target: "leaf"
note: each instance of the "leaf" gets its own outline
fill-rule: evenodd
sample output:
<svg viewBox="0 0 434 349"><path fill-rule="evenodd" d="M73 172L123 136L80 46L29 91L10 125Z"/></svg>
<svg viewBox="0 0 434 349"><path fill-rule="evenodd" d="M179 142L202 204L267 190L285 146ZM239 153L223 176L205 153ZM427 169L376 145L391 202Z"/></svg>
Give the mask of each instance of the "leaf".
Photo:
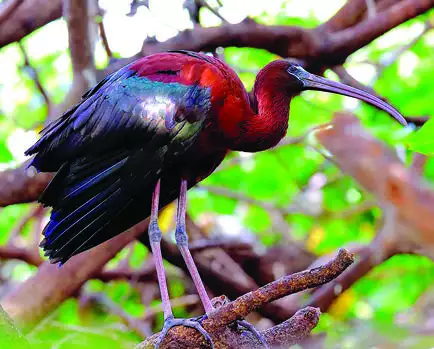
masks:
<svg viewBox="0 0 434 349"><path fill-rule="evenodd" d="M419 152L423 154L430 155L434 154L434 117L424 124L418 131L413 134L409 135L406 141L407 145L411 150Z"/></svg>

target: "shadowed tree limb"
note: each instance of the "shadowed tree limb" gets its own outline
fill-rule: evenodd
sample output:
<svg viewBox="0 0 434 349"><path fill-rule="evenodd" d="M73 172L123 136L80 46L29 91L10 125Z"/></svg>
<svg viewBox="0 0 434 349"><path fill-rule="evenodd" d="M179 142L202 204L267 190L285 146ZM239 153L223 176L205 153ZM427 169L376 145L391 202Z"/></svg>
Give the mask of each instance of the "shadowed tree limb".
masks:
<svg viewBox="0 0 434 349"><path fill-rule="evenodd" d="M4 2L1 4L0 11L0 25L13 14L13 13L20 5L23 1L24 0L11 0Z"/></svg>
<svg viewBox="0 0 434 349"><path fill-rule="evenodd" d="M2 47L13 42L20 40L35 30L60 17L62 13L62 0L24 0L17 8L2 21L0 21L0 47ZM13 3L18 1L12 0Z"/></svg>
<svg viewBox="0 0 434 349"><path fill-rule="evenodd" d="M309 288L316 287L331 281L344 271L353 261L353 256L343 249L338 252L336 257L326 264L317 268L285 276L258 289L243 295L232 302L223 305L210 314L202 321L202 325L213 338L216 348L256 348L260 347L252 337L238 335L236 330L230 330L227 326L235 321L243 318L253 311L268 303L291 294L296 293ZM160 348L181 348L200 347L204 340L195 330L183 327L176 327L170 331L168 335L161 345ZM307 321L306 325L310 329L305 331L305 327L301 326L299 333L310 332L311 327L307 323L315 323L319 313L314 307L297 314L296 318L300 317L305 320L311 318L312 322ZM155 334L137 347L142 349L153 348L159 334ZM281 324L281 328L268 330L269 334L280 331L281 334L286 333L283 329L288 325ZM290 340L294 340L295 335L293 332ZM283 343L283 334L278 340Z"/></svg>
<svg viewBox="0 0 434 349"><path fill-rule="evenodd" d="M12 204L32 202L36 200L48 184L52 177L52 174L48 173L38 173L32 168L27 169L28 161L17 168L0 172L0 207L4 207Z"/></svg>

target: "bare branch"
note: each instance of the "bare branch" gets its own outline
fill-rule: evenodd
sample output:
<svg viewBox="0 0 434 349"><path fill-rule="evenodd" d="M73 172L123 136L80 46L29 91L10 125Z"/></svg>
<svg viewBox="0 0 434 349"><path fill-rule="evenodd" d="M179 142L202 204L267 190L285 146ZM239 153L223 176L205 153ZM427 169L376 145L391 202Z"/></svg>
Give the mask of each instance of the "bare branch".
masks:
<svg viewBox="0 0 434 349"><path fill-rule="evenodd" d="M24 0L11 0L4 2L1 4L0 11L0 27L4 21L10 17L13 13L20 5L23 1Z"/></svg>
<svg viewBox="0 0 434 349"><path fill-rule="evenodd" d="M387 9L378 13L375 17L359 23L352 27L331 35L328 41L324 42L323 50L329 55L333 55L334 59L343 60L355 51L363 47L386 32L410 19L415 17L431 9L434 5L434 0L403 0L391 6Z"/></svg>
<svg viewBox="0 0 434 349"><path fill-rule="evenodd" d="M64 105L62 109L66 109L77 102L85 91L87 91L90 87L96 83L96 79L94 61L94 51L96 39L97 27L95 19L98 12L98 8L95 0L65 0L64 16L68 23L69 43L69 47L71 56L73 72L73 82L72 87L65 99Z"/></svg>
<svg viewBox="0 0 434 349"><path fill-rule="evenodd" d="M105 30L104 24L103 21L103 14L101 10L100 9L100 14L101 18L99 20L98 24L100 36L105 50L109 60L113 58L113 54L110 48L110 47Z"/></svg>
<svg viewBox="0 0 434 349"><path fill-rule="evenodd" d="M222 23L227 24L228 24L228 22L219 12L219 11L210 5L209 4L206 0L199 0L199 2L202 6L202 7L206 8L214 15L222 21Z"/></svg>
<svg viewBox="0 0 434 349"><path fill-rule="evenodd" d="M62 0L25 0L10 14L7 15L3 21L0 21L0 47L2 47L13 42L18 41L35 30L54 20L60 18L62 11ZM12 0L13 3L18 1Z"/></svg>
<svg viewBox="0 0 434 349"><path fill-rule="evenodd" d="M230 337L227 331L227 326L235 321L243 318L251 312L259 308L272 301L297 292L324 284L334 279L346 269L353 261L353 256L344 250L340 250L337 256L328 263L317 268L286 276L279 279L256 290L243 295L234 301L223 305L207 316L202 322L203 327L210 333L212 337L218 336L215 342L216 348L222 348L227 346L245 348L257 348L257 343L255 347L251 341L246 343L240 342L240 337ZM183 327L177 327L170 331L168 335L162 344L160 348L168 348L172 345L182 343L183 347L187 348L200 346L204 339L193 330ZM311 321L307 321L303 326L299 326L299 333L303 333L310 332L305 328L312 328L316 322L316 317L320 314L314 309L308 309L309 317L311 317ZM139 348L152 348L158 338L158 333L148 339L139 346ZM306 317L299 313L296 317L306 320ZM282 343L284 338L279 337L278 341ZM287 328L287 324L281 326ZM271 331L279 331L279 329L275 329Z"/></svg>
<svg viewBox="0 0 434 349"><path fill-rule="evenodd" d="M281 348L287 348L300 342L304 339L309 336L311 331L316 327L320 317L320 312L318 308L311 307L307 307L298 311L289 319L282 323L263 332L264 338L271 347L276 349Z"/></svg>
<svg viewBox="0 0 434 349"><path fill-rule="evenodd" d="M38 71L31 65L29 56L28 55L21 41L19 41L18 44L20 50L23 56L24 60L24 66L28 69L30 77L34 82L36 87L44 100L45 103L47 107L47 112L49 115L52 105L52 104L49 96L42 84L40 80Z"/></svg>
<svg viewBox="0 0 434 349"><path fill-rule="evenodd" d="M36 200L48 184L52 177L52 174L48 173L38 173L32 168L27 168L28 163L25 163L17 168L0 172L0 207L4 207L13 204L31 202Z"/></svg>

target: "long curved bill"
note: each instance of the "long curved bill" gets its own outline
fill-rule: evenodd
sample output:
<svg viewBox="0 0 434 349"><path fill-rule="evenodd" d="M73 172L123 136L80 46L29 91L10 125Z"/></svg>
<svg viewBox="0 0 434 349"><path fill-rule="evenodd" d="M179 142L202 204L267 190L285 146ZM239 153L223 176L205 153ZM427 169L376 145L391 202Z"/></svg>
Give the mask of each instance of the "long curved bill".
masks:
<svg viewBox="0 0 434 349"><path fill-rule="evenodd" d="M407 123L403 116L392 106L377 97L366 92L346 85L338 82L336 82L317 76L306 71L298 66L289 73L297 77L303 85L303 90L316 90L329 92L356 98L388 113L400 123L403 125L407 125Z"/></svg>

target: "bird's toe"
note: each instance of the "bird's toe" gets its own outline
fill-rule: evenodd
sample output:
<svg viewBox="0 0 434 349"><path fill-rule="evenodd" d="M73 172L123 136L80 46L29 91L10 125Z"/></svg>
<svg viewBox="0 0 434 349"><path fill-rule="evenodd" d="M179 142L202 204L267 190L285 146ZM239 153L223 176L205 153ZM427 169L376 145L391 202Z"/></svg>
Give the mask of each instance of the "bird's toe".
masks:
<svg viewBox="0 0 434 349"><path fill-rule="evenodd" d="M175 318L172 316L167 318L166 317L163 328L160 333L158 340L155 346L155 349L158 349L160 345L163 341L167 335L169 330L174 327L179 326L189 327L194 329L201 333L210 345L210 349L214 349L214 344L210 336L206 330L205 330L201 324L202 317L198 318L187 319L181 318Z"/></svg>

